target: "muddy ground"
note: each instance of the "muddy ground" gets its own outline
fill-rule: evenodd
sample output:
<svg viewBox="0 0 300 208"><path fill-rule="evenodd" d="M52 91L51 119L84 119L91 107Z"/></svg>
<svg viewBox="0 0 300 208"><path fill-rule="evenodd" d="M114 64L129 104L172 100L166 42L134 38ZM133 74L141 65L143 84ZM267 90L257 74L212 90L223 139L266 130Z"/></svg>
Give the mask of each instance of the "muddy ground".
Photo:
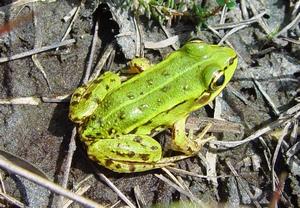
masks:
<svg viewBox="0 0 300 208"><path fill-rule="evenodd" d="M134 193L134 187L140 187L146 206L169 206L173 202L182 202L193 201L199 208L199 200L206 204L234 207L245 205L255 207L271 205L275 201L281 207L300 207L299 175L300 165L298 157L298 110L284 117L286 111L297 104L299 89L299 56L299 1L271 0L261 1L255 0L245 5L250 18L254 17L253 8L257 9L257 14L266 13L262 18L240 29L227 38L239 55L239 65L229 86L218 101L220 114L216 113L211 107L207 106L192 115L195 123L201 117L218 117L231 122L226 124L227 131L215 134L218 140L241 140L283 117L287 118L286 123L276 124L276 131L263 134L260 138L236 147L223 149L206 144L200 155L177 163L177 167L200 175L211 173L209 169L216 165L214 174L225 177L211 179L195 177L176 173L194 197L187 196L160 179L154 174L162 174L168 178L163 170L155 170L142 173L122 174L115 173L97 165L87 158L83 144L77 138L77 147L72 162L68 185L68 189L74 189L80 181L92 174L81 186L90 185L84 195L102 205L111 206L119 201L118 208L126 205L119 197L97 174L102 173L112 181L135 206L137 198ZM7 61L0 64L0 99L7 99L23 97L50 98L70 94L81 84L87 67L92 44L95 22L99 21L98 39L92 64L94 68L108 45L114 40L114 36L119 34L114 52L113 64L105 65L103 70L118 71L126 65L127 61L137 55L136 42L137 42L132 13L127 9L123 9L111 2L104 5L97 1L88 0L81 6L67 39L75 39L75 43L41 53L36 56L47 77L48 83L40 70L30 56L16 60ZM66 159L72 130L74 126L68 118L68 99L61 102L41 102L37 105L18 105L12 104L0 105L0 150L15 155L32 164L45 173L49 178L60 184L66 168ZM80 1L69 1L54 1L34 2L18 6L12 5L10 1L1 1L0 20L0 51L1 57L11 57L12 55L60 42L71 20L61 21L72 9L79 6ZM58 200L56 195L44 188L2 169L0 173L7 194L29 207L55 207ZM171 36L178 35L177 48L194 35L209 43L218 43L221 39L206 27L197 32L194 21L184 19L174 20L170 26L164 22L164 26ZM140 28L143 42L157 42L167 38L158 22L141 15L137 23ZM160 49L144 49L145 56L156 63L173 50L170 46ZM238 5L227 13L226 22L240 22L247 18L240 8L246 1L237 1ZM221 11L207 20L207 25L213 26L219 24ZM297 18L298 22L277 37L276 33ZM170 132L163 132L156 137L162 142L170 136ZM274 190L273 184L272 166L279 179ZM290 122L286 136L281 140L282 130ZM231 29L217 29L223 37ZM262 25L264 21L270 31L268 37ZM274 158L278 141L282 142L276 158ZM0 197L1 204L9 206L8 201ZM238 132L227 130L234 127L240 127ZM268 95L274 107L263 94L262 90ZM235 175L232 166L239 176ZM213 4L209 8L213 8L217 5ZM9 27L5 27L6 23L10 23Z"/></svg>

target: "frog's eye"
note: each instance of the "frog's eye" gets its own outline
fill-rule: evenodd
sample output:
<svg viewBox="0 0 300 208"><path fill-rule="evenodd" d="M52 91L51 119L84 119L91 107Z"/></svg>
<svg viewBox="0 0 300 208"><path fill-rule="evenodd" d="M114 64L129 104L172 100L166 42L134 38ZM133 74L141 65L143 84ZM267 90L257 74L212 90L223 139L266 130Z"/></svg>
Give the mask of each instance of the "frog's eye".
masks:
<svg viewBox="0 0 300 208"><path fill-rule="evenodd" d="M224 84L225 80L225 76L223 71L215 71L213 74L213 78L210 84L210 89L212 90L216 90Z"/></svg>

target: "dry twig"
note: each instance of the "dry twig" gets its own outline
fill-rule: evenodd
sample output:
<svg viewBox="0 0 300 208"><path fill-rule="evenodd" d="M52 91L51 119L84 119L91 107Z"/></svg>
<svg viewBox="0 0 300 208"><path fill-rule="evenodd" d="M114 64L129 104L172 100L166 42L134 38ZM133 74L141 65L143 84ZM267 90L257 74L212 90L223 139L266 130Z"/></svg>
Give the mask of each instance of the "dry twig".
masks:
<svg viewBox="0 0 300 208"><path fill-rule="evenodd" d="M66 189L65 189L58 185L46 179L27 170L17 166L14 164L8 161L4 160L0 158L0 167L10 172L26 178L27 179L54 192L58 194L60 194L73 200L83 205L83 206L94 207L103 207L103 206L91 200L76 194Z"/></svg>
<svg viewBox="0 0 300 208"><path fill-rule="evenodd" d="M58 43L53 44L49 46L45 46L40 48L30 50L25 52L10 56L11 57L4 57L0 58L0 63L3 63L9 61L20 59L28 56L32 56L32 55L44 52L50 50L55 49L55 48L67 45L72 44L76 42L75 39L71 39Z"/></svg>

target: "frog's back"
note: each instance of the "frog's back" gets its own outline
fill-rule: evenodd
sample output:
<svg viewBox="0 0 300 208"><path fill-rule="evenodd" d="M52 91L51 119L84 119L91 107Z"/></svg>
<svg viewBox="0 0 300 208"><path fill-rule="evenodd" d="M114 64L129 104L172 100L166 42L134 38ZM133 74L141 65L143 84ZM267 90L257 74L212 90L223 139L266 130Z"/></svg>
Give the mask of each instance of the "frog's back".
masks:
<svg viewBox="0 0 300 208"><path fill-rule="evenodd" d="M173 53L163 61L144 72L123 83L120 87L107 95L94 113L95 117L91 117L87 125L93 128L93 132L99 131L103 135L103 131L108 132L113 129L117 132L128 133L150 120L160 113L165 112L186 101L192 99L197 99L207 87L204 84L201 80L203 68L213 63L216 55L220 56L220 62L228 61L228 48L224 48L224 51L220 50L220 47L215 48L203 43L203 49L200 48L200 52L195 55L189 51L189 48L183 48Z"/></svg>

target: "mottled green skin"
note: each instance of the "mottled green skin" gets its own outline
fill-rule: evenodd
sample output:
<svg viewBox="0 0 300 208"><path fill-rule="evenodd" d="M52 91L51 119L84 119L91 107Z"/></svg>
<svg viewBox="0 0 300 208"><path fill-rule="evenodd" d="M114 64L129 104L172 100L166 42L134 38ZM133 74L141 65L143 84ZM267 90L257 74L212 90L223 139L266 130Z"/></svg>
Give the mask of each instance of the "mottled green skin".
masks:
<svg viewBox="0 0 300 208"><path fill-rule="evenodd" d="M143 171L168 165L166 164L158 165L162 159L160 145L150 136L153 131L170 127L176 122L185 118L191 112L204 106L218 95L230 80L237 66L237 55L231 48L208 44L198 41L190 41L180 49L172 53L163 61L151 67L145 71L122 83L116 73L108 72L98 78L91 83L76 90L72 97L70 109L70 119L80 124L81 139L87 144L89 156L104 166L118 172L132 172ZM211 84L216 72L224 71L225 81L212 90Z"/></svg>

